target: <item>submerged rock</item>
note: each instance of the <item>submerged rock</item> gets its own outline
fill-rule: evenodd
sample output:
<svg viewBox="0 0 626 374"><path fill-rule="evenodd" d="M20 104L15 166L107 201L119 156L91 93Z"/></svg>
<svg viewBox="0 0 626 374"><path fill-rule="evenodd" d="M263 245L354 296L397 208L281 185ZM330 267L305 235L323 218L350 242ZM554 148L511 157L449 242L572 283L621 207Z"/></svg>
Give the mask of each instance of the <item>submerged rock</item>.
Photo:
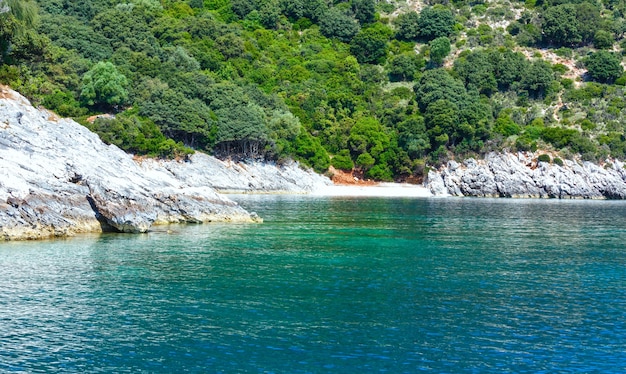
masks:
<svg viewBox="0 0 626 374"><path fill-rule="evenodd" d="M99 137L72 120L60 118L48 111L33 108L25 98L8 88L0 88L0 239L34 239L110 230L122 232L146 232L152 224L222 221L253 222L260 219L254 214L249 213L232 201L219 194L201 179L194 180L187 163L153 161L146 167L118 148L104 144ZM182 180L176 176L188 173L189 177Z"/></svg>
<svg viewBox="0 0 626 374"><path fill-rule="evenodd" d="M514 197L533 198L573 198L596 199L626 199L626 171L622 162L615 160L604 167L588 162L579 163L571 160L565 160L562 166L537 161L534 153L499 153L491 152L483 160L467 159L461 166L453 160L438 170L429 172L426 185L434 195L448 194L458 196Z"/></svg>

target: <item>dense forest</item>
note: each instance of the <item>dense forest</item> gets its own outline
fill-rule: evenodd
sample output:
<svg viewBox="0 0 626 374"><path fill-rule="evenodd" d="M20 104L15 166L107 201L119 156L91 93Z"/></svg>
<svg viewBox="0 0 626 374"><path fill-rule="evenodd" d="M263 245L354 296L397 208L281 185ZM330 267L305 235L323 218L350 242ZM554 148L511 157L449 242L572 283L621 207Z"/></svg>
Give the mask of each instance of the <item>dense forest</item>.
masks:
<svg viewBox="0 0 626 374"><path fill-rule="evenodd" d="M626 157L626 76L624 72L626 0L474 0L426 0L422 1L330 0L0 0L0 80L28 97L33 103L73 118L99 134L103 140L135 154L159 157L182 157L198 149L220 157L253 158L281 161L292 157L322 173L330 168L355 171L376 180L400 180L421 176L426 167L495 150L552 150L564 157L595 161Z"/></svg>

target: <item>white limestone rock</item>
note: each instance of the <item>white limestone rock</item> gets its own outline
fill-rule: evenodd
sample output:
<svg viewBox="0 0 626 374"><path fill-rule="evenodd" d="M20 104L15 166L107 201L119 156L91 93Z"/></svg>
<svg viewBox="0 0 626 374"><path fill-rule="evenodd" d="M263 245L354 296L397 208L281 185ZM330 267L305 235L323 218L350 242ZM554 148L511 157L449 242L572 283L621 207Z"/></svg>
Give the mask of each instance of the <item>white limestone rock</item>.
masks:
<svg viewBox="0 0 626 374"><path fill-rule="evenodd" d="M457 196L544 198L622 199L626 199L626 172L623 161L613 160L604 167L588 162L579 163L569 160L564 161L563 166L536 161L536 153L499 153L491 152L481 160L469 159L464 161L462 165L452 160L438 170L429 172L428 183L432 193L436 195L444 193ZM442 192L438 180L442 180L446 190ZM435 187L431 187L429 183L435 183Z"/></svg>
<svg viewBox="0 0 626 374"><path fill-rule="evenodd" d="M208 185L179 180L172 171L155 161L150 169L144 168L129 155L114 146L105 145L99 137L72 120L59 118L48 111L33 108L25 98L4 86L0 90L0 239L33 239L112 229L124 232L146 232L153 223L169 223L223 221L253 221L258 219L230 200L218 194Z"/></svg>

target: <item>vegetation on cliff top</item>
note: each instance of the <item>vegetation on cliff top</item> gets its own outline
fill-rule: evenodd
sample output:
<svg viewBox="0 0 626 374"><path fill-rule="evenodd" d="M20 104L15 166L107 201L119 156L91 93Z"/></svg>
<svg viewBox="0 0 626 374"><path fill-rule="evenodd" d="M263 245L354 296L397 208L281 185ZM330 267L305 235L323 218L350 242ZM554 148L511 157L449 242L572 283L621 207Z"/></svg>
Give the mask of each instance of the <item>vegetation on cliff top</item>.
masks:
<svg viewBox="0 0 626 374"><path fill-rule="evenodd" d="M501 149L522 150L555 149L565 157L577 154L585 159L598 160L609 156L626 158L625 78L623 66L626 2L585 0L465 1L440 2L353 0L184 0L81 0L1 0L0 5L0 80L29 97L34 103L83 122L108 142L135 153L163 157L182 156L197 148L224 157L295 158L323 173L331 164L340 169L356 168L368 178L387 180L419 176L427 164L437 164L453 156L461 157ZM96 113L115 113L116 117L88 123L85 118Z"/></svg>

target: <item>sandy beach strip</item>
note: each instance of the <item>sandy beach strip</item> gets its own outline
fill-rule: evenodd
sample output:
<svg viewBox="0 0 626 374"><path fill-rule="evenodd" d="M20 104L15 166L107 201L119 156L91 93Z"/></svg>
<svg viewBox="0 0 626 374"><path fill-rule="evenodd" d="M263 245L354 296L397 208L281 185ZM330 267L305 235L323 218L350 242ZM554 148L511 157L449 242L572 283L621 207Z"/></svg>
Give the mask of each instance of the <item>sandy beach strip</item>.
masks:
<svg viewBox="0 0 626 374"><path fill-rule="evenodd" d="M380 183L378 184L369 186L357 185L332 185L324 186L314 190L309 194L312 196L318 196L373 197L405 197L418 198L433 197L432 193L425 187L418 185L399 183Z"/></svg>

